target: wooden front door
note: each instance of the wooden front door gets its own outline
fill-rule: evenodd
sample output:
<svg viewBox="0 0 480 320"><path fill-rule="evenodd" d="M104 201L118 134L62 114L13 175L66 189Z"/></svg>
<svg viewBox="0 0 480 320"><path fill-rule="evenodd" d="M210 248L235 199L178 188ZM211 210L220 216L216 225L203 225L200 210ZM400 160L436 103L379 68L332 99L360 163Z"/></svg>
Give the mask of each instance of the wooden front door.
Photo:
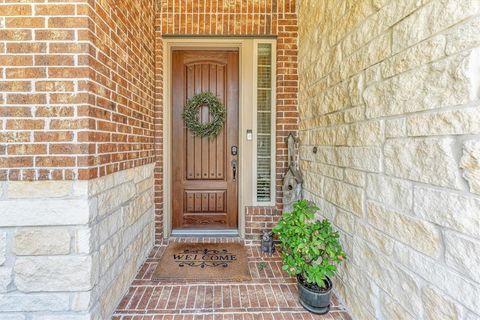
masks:
<svg viewBox="0 0 480 320"><path fill-rule="evenodd" d="M232 147L238 147L238 95L239 89L238 76L238 51L226 51L174 50L172 56L172 172L173 187L172 191L173 207L172 228L177 229L237 229L237 210L238 156L232 151ZM187 100L197 93L210 91L220 99L226 108L226 120L223 128L217 137L210 138L203 138L195 136L185 126L182 113ZM200 110L201 121L208 121L208 108L203 106Z"/></svg>

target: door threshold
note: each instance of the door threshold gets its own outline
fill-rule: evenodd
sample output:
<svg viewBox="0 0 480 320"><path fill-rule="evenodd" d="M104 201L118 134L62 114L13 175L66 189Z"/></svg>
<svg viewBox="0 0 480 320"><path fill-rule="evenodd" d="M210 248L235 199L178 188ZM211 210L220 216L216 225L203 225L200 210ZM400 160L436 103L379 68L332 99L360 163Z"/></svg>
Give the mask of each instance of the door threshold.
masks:
<svg viewBox="0 0 480 320"><path fill-rule="evenodd" d="M171 231L171 237L239 237L239 233L237 229L176 229Z"/></svg>

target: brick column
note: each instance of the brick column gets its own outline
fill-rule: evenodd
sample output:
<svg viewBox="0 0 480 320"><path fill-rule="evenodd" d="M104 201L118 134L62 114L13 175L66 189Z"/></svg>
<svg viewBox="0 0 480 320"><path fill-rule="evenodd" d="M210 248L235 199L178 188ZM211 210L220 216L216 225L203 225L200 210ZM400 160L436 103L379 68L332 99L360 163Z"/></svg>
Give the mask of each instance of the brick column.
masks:
<svg viewBox="0 0 480 320"><path fill-rule="evenodd" d="M20 318L41 316L50 319L108 319L153 244L153 207L154 27L154 1L81 0L56 3L32 0L27 2L14 0L0 5L0 318Z"/></svg>

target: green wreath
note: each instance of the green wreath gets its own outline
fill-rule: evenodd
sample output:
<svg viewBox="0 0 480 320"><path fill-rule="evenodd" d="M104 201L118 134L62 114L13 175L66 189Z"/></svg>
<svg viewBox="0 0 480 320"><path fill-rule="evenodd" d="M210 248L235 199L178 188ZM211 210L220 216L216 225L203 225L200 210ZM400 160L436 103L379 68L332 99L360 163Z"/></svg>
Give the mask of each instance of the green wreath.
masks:
<svg viewBox="0 0 480 320"><path fill-rule="evenodd" d="M188 100L184 108L184 111L182 115L185 122L186 127L190 129L196 136L207 137L216 137L224 125L226 113L225 108L219 99L211 92L201 92L203 93L196 94ZM211 120L207 123L200 123L199 108L204 105L208 106Z"/></svg>

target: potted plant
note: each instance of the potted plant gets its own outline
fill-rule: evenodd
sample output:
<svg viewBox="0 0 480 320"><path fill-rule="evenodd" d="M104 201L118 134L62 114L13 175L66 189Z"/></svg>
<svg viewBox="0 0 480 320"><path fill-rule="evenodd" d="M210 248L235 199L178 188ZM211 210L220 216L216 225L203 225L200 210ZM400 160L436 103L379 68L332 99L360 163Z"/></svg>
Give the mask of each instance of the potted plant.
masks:
<svg viewBox="0 0 480 320"><path fill-rule="evenodd" d="M306 200L300 200L294 204L293 211L284 213L278 224L272 231L277 235L281 245L281 255L283 262L283 268L289 275L297 277L300 302L304 308L313 313L320 314L327 313L330 309L331 294L333 285L331 279L335 275L338 265L347 257L339 241L338 232L334 231L329 220L315 220L315 212L319 210L314 204Z"/></svg>

